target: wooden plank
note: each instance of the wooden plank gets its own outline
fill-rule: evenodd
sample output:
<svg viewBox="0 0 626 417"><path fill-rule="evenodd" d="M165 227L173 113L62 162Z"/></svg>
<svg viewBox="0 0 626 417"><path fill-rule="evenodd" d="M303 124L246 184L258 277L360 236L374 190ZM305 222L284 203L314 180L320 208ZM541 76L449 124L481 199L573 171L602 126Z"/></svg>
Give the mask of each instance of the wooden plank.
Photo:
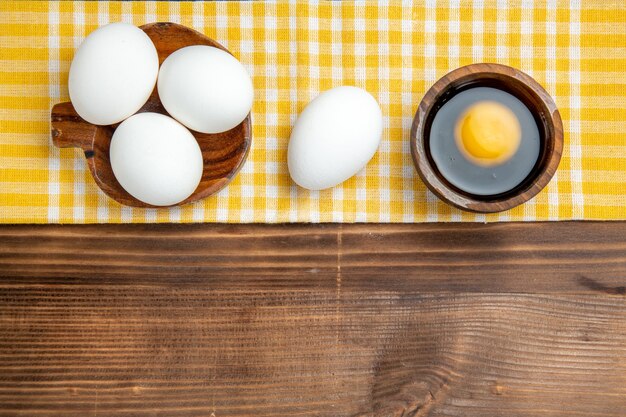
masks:
<svg viewBox="0 0 626 417"><path fill-rule="evenodd" d="M0 416L473 416L624 416L626 402L626 223L581 223L386 225L280 225L2 226L0 232Z"/></svg>
<svg viewBox="0 0 626 417"><path fill-rule="evenodd" d="M2 285L44 284L181 285L208 286L214 289L334 289L340 277L343 290L456 292L593 293L626 294L626 222L557 222L545 223L367 225L144 225L38 226L5 226L0 228L0 266L3 278Z"/></svg>

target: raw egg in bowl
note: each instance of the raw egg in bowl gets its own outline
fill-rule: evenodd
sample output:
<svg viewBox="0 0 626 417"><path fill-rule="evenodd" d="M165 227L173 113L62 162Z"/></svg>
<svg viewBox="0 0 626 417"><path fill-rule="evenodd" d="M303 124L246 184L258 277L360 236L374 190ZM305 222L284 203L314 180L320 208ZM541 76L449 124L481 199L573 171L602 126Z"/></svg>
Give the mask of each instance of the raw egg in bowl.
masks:
<svg viewBox="0 0 626 417"><path fill-rule="evenodd" d="M412 157L419 175L430 190L441 199L454 207L473 212L497 212L510 209L531 199L545 187L556 172L563 149L563 131L561 117L554 101L541 85L528 75L516 69L498 64L481 63L462 67L449 73L436 82L427 92L419 106L413 122L410 139Z"/></svg>

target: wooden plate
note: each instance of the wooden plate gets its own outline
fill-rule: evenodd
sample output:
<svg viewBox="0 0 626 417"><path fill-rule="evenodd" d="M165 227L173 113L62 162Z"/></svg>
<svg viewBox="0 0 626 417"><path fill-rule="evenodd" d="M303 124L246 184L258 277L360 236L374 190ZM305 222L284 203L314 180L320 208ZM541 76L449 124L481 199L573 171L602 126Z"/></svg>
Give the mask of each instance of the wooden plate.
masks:
<svg viewBox="0 0 626 417"><path fill-rule="evenodd" d="M412 158L420 176L428 188L442 200L460 209L476 212L498 212L510 209L531 199L545 187L553 176L559 164L563 147L563 129L560 114L553 100L541 85L528 75L516 69L503 65L487 63L480 63L459 68L449 73L435 83L428 91L419 105L413 123L410 137ZM541 142L539 158L533 169L524 181L513 189L502 194L487 196L474 195L463 191L454 186L442 176L431 157L428 142L432 122L437 111L456 94L467 89L480 86L493 87L510 93L522 101L533 115L539 129Z"/></svg>
<svg viewBox="0 0 626 417"><path fill-rule="evenodd" d="M113 133L119 124L107 126L97 126L87 122L78 115L70 102L56 104L51 111L52 139L57 147L78 147L83 149L92 175L98 186L110 197L124 205L139 207L155 207L136 199L123 189L113 174L109 158L109 146ZM191 131L199 144L203 155L204 167L201 182L191 196L176 205L181 205L202 199L215 193L228 184L239 170L245 161L250 148L251 139L250 114L240 125L228 131L216 134L208 134ZM140 27L151 39L156 46L160 64L172 53L181 48L192 45L206 45L216 47L228 52L223 46L199 32L175 23L152 23ZM156 87L140 112L153 112L169 115L161 104Z"/></svg>

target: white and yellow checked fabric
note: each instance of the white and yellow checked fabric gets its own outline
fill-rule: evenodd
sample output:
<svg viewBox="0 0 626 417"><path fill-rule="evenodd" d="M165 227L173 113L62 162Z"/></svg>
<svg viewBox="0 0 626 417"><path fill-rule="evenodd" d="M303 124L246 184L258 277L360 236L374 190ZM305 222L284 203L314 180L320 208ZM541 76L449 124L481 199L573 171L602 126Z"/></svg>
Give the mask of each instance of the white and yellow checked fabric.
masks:
<svg viewBox="0 0 626 417"><path fill-rule="evenodd" d="M0 1L0 223L54 222L71 223L106 222L362 222L479 221L596 219L626 219L626 6L622 0L525 0L521 1L469 0L398 2L243 3L231 2L16 2ZM227 46L246 66L253 78L257 97L253 109L253 145L248 160L238 176L223 192L198 203L178 208L151 210L122 207L97 190L79 150L52 148L49 137L49 110L54 103L69 100L66 86L70 61L82 38L99 26L116 20L140 24L158 21L173 21L195 28ZM413 115L425 91L440 77L456 67L477 62L498 62L519 68L535 77L555 97L564 121L566 145L559 172L550 185L531 202L505 213L484 216L461 212L446 205L429 193L419 179L410 159L408 136ZM384 112L384 134L379 151L364 171L332 190L311 192L298 188L288 178L286 151L291 127L299 111L321 91L343 84L363 87L376 97Z"/></svg>

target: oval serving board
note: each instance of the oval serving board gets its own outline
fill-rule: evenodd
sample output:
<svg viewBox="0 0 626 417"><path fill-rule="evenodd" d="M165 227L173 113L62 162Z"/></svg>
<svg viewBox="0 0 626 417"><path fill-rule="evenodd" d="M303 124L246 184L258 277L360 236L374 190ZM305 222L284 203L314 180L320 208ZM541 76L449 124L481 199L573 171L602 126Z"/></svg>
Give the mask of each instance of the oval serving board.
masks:
<svg viewBox="0 0 626 417"><path fill-rule="evenodd" d="M99 126L88 123L79 116L70 102L56 104L51 111L52 141L58 147L78 147L83 150L91 173L95 181L105 194L124 205L138 207L155 207L136 199L123 189L113 174L109 158L109 147L113 133L119 124ZM251 120L249 115L240 125L228 131L215 134L208 134L191 131L198 142L202 151L204 167L201 182L191 196L176 205L182 205L205 198L217 192L228 184L243 165L249 152L251 141ZM228 52L222 45L195 30L173 23L150 23L140 27L152 40L157 50L160 64L173 52L184 47L194 45L206 45L216 47ZM155 86L150 98L138 112L154 112L169 115L162 105Z"/></svg>

